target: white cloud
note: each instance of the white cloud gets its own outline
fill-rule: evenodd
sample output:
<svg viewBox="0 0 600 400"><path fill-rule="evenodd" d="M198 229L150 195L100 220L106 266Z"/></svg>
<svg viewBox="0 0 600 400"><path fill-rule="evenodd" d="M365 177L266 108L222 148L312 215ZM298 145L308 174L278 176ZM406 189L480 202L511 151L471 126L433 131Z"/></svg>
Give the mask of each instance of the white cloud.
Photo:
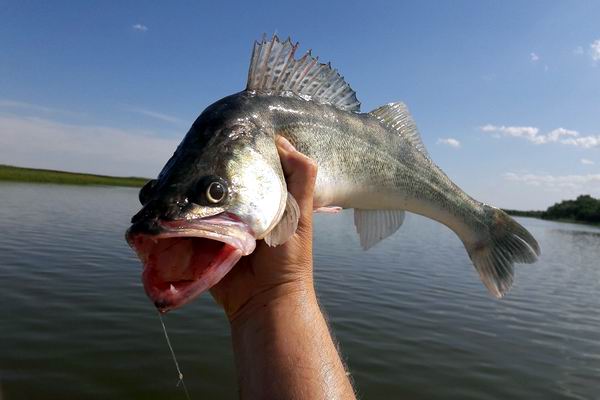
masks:
<svg viewBox="0 0 600 400"><path fill-rule="evenodd" d="M566 139L561 141L561 143L578 147L586 148L600 147L600 135L598 136L588 136L573 138Z"/></svg>
<svg viewBox="0 0 600 400"><path fill-rule="evenodd" d="M595 62L600 61L600 39L596 40L590 44L590 55L593 61Z"/></svg>
<svg viewBox="0 0 600 400"><path fill-rule="evenodd" d="M579 161L583 164L586 165L594 165L595 163L594 161L587 159L583 158Z"/></svg>
<svg viewBox="0 0 600 400"><path fill-rule="evenodd" d="M148 27L145 25L137 23L139 24L133 24L132 28L137 31L144 32L148 31Z"/></svg>
<svg viewBox="0 0 600 400"><path fill-rule="evenodd" d="M529 140L533 140L539 133L539 129L535 127L525 126L499 126L488 124L480 127L481 131L491 133L500 133L505 136L519 137L523 137Z"/></svg>
<svg viewBox="0 0 600 400"><path fill-rule="evenodd" d="M558 176L552 175L522 174L509 172L504 174L504 178L509 181L521 183L554 191L561 191L565 196L574 195L585 193L596 194L600 193L600 174L570 175L562 175Z"/></svg>
<svg viewBox="0 0 600 400"><path fill-rule="evenodd" d="M40 112L46 114L59 114L75 116L81 116L82 114L75 113L73 112L60 109L43 106L26 102L8 99L0 99L0 109L20 110L25 111Z"/></svg>
<svg viewBox="0 0 600 400"><path fill-rule="evenodd" d="M179 140L162 138L151 132L116 128L112 127L64 123L42 118L0 115L0 161L5 164L113 175L151 177L156 175L178 145Z"/></svg>
<svg viewBox="0 0 600 400"><path fill-rule="evenodd" d="M531 52L530 55L530 60L535 63L535 62L539 61L540 58L539 55L533 52Z"/></svg>
<svg viewBox="0 0 600 400"><path fill-rule="evenodd" d="M546 142L554 142L558 141L561 137L576 137L580 135L577 131L565 129L566 128L557 128L545 135L539 135L545 138Z"/></svg>
<svg viewBox="0 0 600 400"><path fill-rule="evenodd" d="M126 110L144 115L159 120L179 125L185 124L185 121L179 118L173 116L158 112L138 107L129 106L125 106Z"/></svg>
<svg viewBox="0 0 600 400"><path fill-rule="evenodd" d="M451 138L439 138L436 143L438 144L442 144L447 145L454 148L459 148L461 147L461 143L457 139Z"/></svg>
<svg viewBox="0 0 600 400"><path fill-rule="evenodd" d="M600 136L581 136L579 132L563 128L557 128L545 134L541 134L539 128L528 126L499 126L488 124L480 127L480 130L487 133L491 133L497 137L497 135L522 138L536 144L558 143L586 148L600 147Z"/></svg>

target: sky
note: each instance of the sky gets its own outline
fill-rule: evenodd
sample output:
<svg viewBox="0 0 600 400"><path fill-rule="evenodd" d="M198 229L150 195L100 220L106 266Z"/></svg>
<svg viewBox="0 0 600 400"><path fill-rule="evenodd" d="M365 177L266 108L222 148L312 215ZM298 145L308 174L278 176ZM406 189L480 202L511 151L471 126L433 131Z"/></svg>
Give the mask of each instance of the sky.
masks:
<svg viewBox="0 0 600 400"><path fill-rule="evenodd" d="M586 193L600 198L600 3L585 1L425 1L235 2L165 1L111 2L0 0L0 164L6 164L125 176L155 177L201 111L218 99L244 89L253 40L275 33L300 42L300 51L309 50L339 70L356 92L364 113L388 102L403 101L409 107L432 159L465 191L480 201L506 208L543 209L558 201Z"/></svg>

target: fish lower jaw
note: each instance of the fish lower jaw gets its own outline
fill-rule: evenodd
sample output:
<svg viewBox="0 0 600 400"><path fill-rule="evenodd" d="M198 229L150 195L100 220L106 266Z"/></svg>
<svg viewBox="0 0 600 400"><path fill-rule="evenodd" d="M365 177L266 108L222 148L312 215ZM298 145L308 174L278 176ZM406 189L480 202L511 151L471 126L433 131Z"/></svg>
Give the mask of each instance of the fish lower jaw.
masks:
<svg viewBox="0 0 600 400"><path fill-rule="evenodd" d="M159 266L151 263L145 264L142 280L146 294L161 313L165 313L189 303L216 284L232 269L242 256L242 251L224 243L217 255L206 266L200 263L196 264L191 260L187 270L180 276L170 276L163 271L159 270Z"/></svg>
<svg viewBox="0 0 600 400"><path fill-rule="evenodd" d="M142 276L145 292L161 313L178 308L190 302L219 282L235 265L242 256L252 253L256 245L256 240L251 230L242 222L226 217L213 218L196 221L173 221L161 223L162 234L141 233L135 230L130 230L127 235L127 240L144 265Z"/></svg>

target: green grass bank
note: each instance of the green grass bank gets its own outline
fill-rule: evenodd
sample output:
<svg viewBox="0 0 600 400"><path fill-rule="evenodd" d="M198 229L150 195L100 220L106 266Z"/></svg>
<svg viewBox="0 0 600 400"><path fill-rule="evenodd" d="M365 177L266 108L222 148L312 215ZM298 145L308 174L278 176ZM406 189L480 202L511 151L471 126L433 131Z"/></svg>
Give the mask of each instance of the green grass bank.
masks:
<svg viewBox="0 0 600 400"><path fill-rule="evenodd" d="M63 184L72 185L103 185L116 186L139 187L143 186L148 180L147 178L131 177L118 177L89 174L30 168L25 168L6 165L0 165L0 181L2 181Z"/></svg>

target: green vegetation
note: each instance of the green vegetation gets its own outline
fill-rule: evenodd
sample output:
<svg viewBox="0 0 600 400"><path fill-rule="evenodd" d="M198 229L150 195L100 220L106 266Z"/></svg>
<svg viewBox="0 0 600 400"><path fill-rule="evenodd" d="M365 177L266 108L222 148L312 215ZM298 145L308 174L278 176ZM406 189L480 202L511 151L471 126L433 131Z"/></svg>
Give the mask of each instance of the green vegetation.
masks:
<svg viewBox="0 0 600 400"><path fill-rule="evenodd" d="M574 200L565 200L550 207L545 211L530 211L504 210L509 214L519 216L535 217L549 220L553 220L594 224L600 224L600 199L596 199L589 195L580 195Z"/></svg>
<svg viewBox="0 0 600 400"><path fill-rule="evenodd" d="M559 219L572 220L581 222L600 223L600 199L596 199L588 195L579 195L576 200L565 200L550 207L542 214L542 218L549 219Z"/></svg>
<svg viewBox="0 0 600 400"><path fill-rule="evenodd" d="M24 168L5 165L0 165L0 181L32 182L39 183L48 183L78 185L99 185L122 186L141 187L149 179L134 177L117 177L59 171L29 168Z"/></svg>

